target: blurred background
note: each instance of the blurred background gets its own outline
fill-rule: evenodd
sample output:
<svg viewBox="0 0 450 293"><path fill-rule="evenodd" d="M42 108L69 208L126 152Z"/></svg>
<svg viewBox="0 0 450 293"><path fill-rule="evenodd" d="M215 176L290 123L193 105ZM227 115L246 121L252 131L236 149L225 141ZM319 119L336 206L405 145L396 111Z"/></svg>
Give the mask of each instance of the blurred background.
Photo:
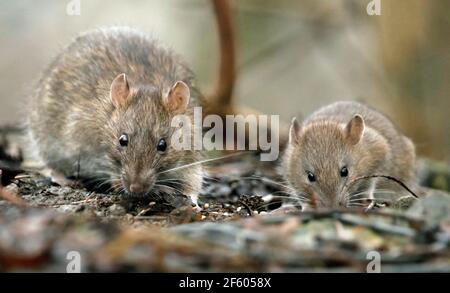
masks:
<svg viewBox="0 0 450 293"><path fill-rule="evenodd" d="M371 0L270 0L232 1L237 35L238 73L235 96L239 103L270 114L280 114L282 120L289 121L292 116L304 117L319 107L337 100L360 100L380 109L393 119L405 133L415 141L419 154L437 159L450 160L450 130L449 126L450 88L450 0L381 0L381 16L369 16L365 9ZM209 0L141 0L129 1L81 0L81 14L71 16L66 13L67 0L18 1L0 1L0 125L13 125L23 120L23 108L41 71L64 46L79 32L105 25L131 25L150 33L183 56L197 75L199 84L204 93L211 92L215 83L218 64L218 44L214 16Z"/></svg>

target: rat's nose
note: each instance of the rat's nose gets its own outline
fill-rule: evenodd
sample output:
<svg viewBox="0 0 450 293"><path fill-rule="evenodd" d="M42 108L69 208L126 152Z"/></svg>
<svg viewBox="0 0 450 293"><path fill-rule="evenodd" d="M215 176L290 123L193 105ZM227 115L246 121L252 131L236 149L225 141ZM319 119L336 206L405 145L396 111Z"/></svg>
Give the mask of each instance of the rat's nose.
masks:
<svg viewBox="0 0 450 293"><path fill-rule="evenodd" d="M133 194L145 194L151 190L149 189L153 188L153 186L155 182L155 178L152 173L148 175L146 174L126 173L122 175L122 180L124 185L128 191L129 192Z"/></svg>
<svg viewBox="0 0 450 293"><path fill-rule="evenodd" d="M142 193L144 190L144 188L142 184L138 184L134 183L129 186L130 192L135 193Z"/></svg>

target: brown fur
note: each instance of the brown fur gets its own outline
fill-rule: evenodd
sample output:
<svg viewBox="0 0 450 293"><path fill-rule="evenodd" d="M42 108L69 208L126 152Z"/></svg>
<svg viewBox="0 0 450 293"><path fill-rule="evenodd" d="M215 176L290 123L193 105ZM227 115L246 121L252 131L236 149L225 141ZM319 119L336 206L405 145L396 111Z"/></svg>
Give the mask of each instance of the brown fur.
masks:
<svg viewBox="0 0 450 293"><path fill-rule="evenodd" d="M344 207L349 206L349 195L369 189L367 181L362 180L353 186L352 190L346 191L344 187L350 181L358 177L379 174L387 175L395 177L406 183L414 183L414 170L415 152L413 143L399 132L390 120L378 111L356 102L338 102L320 109L305 120L302 126L294 124L291 128L291 139L283 157L282 172L291 188L298 196L306 198L303 202L305 206L315 205L319 207ZM360 125L349 131L347 127L357 114L363 118L365 126L360 139L355 139ZM377 184L378 189L382 186L399 191L397 186L380 180ZM341 178L340 171L343 166L347 166L349 175ZM310 183L307 176L307 170L315 175L316 181ZM367 197L366 193L361 197Z"/></svg>

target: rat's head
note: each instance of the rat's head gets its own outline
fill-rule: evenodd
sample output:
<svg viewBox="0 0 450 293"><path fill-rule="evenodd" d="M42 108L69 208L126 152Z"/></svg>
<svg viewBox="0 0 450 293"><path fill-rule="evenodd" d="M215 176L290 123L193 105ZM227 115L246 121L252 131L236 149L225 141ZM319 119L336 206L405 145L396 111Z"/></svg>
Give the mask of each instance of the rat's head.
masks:
<svg viewBox="0 0 450 293"><path fill-rule="evenodd" d="M374 172L386 155L386 148L384 143L371 143L374 135L368 134L362 115L355 115L344 125L330 121L319 121L310 123L302 127L294 117L290 130L289 143L284 160L285 175L287 180L297 195L302 199L305 206L335 208L349 206L349 191L346 187L349 182L358 177ZM364 183L355 182L352 186L353 191L358 190L363 186L357 186Z"/></svg>
<svg viewBox="0 0 450 293"><path fill-rule="evenodd" d="M190 89L184 82L180 81L165 89L137 85L131 87L125 74L121 74L111 83L110 96L114 109L109 120L109 131L106 144L111 146L108 156L113 166L113 183L120 183L129 194L144 195L150 192L163 176L161 172L188 162L193 153L172 148L170 143L173 132L171 125L172 118L176 115L186 113L190 97Z"/></svg>

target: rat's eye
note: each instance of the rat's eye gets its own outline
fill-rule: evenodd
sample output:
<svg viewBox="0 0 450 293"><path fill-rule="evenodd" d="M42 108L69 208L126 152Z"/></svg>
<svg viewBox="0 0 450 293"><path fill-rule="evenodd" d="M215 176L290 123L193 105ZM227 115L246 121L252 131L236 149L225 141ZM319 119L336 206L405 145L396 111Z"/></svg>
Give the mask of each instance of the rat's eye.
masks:
<svg viewBox="0 0 450 293"><path fill-rule="evenodd" d="M308 180L311 182L315 182L316 180L316 179L315 175L311 172L308 171L307 174Z"/></svg>
<svg viewBox="0 0 450 293"><path fill-rule="evenodd" d="M347 177L348 175L348 170L346 166L344 166L340 171L340 176L343 177Z"/></svg>
<svg viewBox="0 0 450 293"><path fill-rule="evenodd" d="M160 141L159 141L157 146L157 150L159 153L163 153L165 152L167 148L167 144L165 140L166 139L160 139Z"/></svg>
<svg viewBox="0 0 450 293"><path fill-rule="evenodd" d="M127 147L129 142L129 139L128 134L125 133L123 134L119 137L119 142L120 146L125 147Z"/></svg>

